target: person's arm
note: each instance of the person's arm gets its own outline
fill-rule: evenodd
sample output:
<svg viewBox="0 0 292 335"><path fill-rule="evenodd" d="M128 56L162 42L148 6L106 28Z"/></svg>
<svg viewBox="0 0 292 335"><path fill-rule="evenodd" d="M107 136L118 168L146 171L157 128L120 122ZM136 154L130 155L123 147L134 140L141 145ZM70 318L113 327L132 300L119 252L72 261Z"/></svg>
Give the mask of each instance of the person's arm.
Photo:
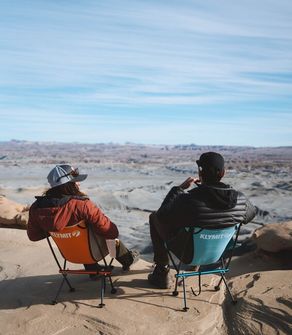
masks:
<svg viewBox="0 0 292 335"><path fill-rule="evenodd" d="M158 208L158 212L160 212L164 209L165 211L169 206L170 208L172 204L179 195L184 193L183 188L182 190L179 186L175 186L171 188L171 189L166 196L161 205L159 209Z"/></svg>
<svg viewBox="0 0 292 335"><path fill-rule="evenodd" d="M34 206L32 205L29 211L29 217L28 221L27 232L28 238L32 241L38 241L46 238L49 235L43 230L42 230L38 223L38 221L37 217L34 212Z"/></svg>
<svg viewBox="0 0 292 335"><path fill-rule="evenodd" d="M119 233L117 226L95 205L91 200L85 200L84 203L83 211L82 215L85 220L88 224L91 224L96 234L104 237L107 239L114 239L118 237Z"/></svg>
<svg viewBox="0 0 292 335"><path fill-rule="evenodd" d="M184 190L188 189L192 184L200 182L199 181L199 179L191 177L188 177L181 185L172 187L172 188L166 196L160 207L157 212L158 217L161 216L166 216L171 213L174 207L176 202L181 196L185 194Z"/></svg>

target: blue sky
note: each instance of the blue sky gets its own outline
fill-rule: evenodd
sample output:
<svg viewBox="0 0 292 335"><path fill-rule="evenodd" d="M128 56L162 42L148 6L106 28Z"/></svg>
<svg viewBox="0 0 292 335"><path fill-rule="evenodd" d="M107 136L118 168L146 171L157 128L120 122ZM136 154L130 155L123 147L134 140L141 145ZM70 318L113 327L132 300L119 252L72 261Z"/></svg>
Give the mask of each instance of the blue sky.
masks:
<svg viewBox="0 0 292 335"><path fill-rule="evenodd" d="M42 141L83 142L130 142L152 144L188 144L272 146L292 145L292 0L247 0L243 1L225 0L175 0L81 0L0 0L0 118L1 124L0 141L15 139Z"/></svg>

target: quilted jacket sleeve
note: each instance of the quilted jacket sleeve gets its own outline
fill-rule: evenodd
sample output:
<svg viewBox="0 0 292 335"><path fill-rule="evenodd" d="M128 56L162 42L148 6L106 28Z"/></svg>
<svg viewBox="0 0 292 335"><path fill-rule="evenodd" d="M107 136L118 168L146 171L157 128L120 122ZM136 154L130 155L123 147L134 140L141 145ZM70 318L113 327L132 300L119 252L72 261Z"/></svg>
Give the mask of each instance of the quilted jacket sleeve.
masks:
<svg viewBox="0 0 292 335"><path fill-rule="evenodd" d="M163 216L167 216L167 215L172 213L174 209L175 202L176 202L178 198L185 194L183 190L180 187L176 186L174 187L172 187L168 194L166 196L157 212L157 213L159 217Z"/></svg>
<svg viewBox="0 0 292 335"><path fill-rule="evenodd" d="M254 216L255 217L257 213L257 207L253 206L249 200L246 200L246 207L245 222L244 222L245 224L253 220Z"/></svg>

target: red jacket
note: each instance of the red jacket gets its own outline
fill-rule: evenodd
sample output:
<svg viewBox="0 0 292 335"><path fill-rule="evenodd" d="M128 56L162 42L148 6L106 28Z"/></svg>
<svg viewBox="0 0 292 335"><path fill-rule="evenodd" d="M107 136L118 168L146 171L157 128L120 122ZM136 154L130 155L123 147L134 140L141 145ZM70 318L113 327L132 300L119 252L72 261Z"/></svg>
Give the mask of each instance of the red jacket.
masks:
<svg viewBox="0 0 292 335"><path fill-rule="evenodd" d="M47 232L52 231L61 231L64 227L73 225L82 220L84 220L87 224L92 226L96 234L104 236L107 239L113 239L118 237L119 232L115 224L111 222L109 218L105 216L101 210L90 200L84 197L72 197L68 196L60 199L44 197L37 197L37 200L32 205L29 212L29 216L27 233L30 240L37 241L45 238L48 236Z"/></svg>

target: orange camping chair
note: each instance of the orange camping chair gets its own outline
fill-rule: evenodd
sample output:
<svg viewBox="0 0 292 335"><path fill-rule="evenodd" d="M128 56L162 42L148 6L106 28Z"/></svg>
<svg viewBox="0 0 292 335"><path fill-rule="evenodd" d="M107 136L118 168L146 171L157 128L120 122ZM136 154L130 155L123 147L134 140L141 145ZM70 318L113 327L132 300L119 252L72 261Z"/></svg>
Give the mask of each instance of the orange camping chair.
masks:
<svg viewBox="0 0 292 335"><path fill-rule="evenodd" d="M51 244L49 237L46 238L55 260L59 268L59 273L64 276L55 298L52 302L53 304L57 304L57 299L65 282L66 282L71 292L75 291L67 277L68 274L78 274L96 275L101 278L100 291L100 303L98 307L103 307L104 305L103 301L106 284L106 278L108 278L111 286L111 293L116 293L116 289L114 288L111 276L113 267L112 265L113 258L108 265L105 258L109 253L106 243L104 238L95 234L90 227L87 226L83 220L74 225L65 227L62 231L49 232L50 236L54 241L64 259L63 268L61 265ZM78 264L92 264L98 262L102 260L104 265L99 268L101 269L94 271L90 271L83 269L78 270L66 269L67 262Z"/></svg>

